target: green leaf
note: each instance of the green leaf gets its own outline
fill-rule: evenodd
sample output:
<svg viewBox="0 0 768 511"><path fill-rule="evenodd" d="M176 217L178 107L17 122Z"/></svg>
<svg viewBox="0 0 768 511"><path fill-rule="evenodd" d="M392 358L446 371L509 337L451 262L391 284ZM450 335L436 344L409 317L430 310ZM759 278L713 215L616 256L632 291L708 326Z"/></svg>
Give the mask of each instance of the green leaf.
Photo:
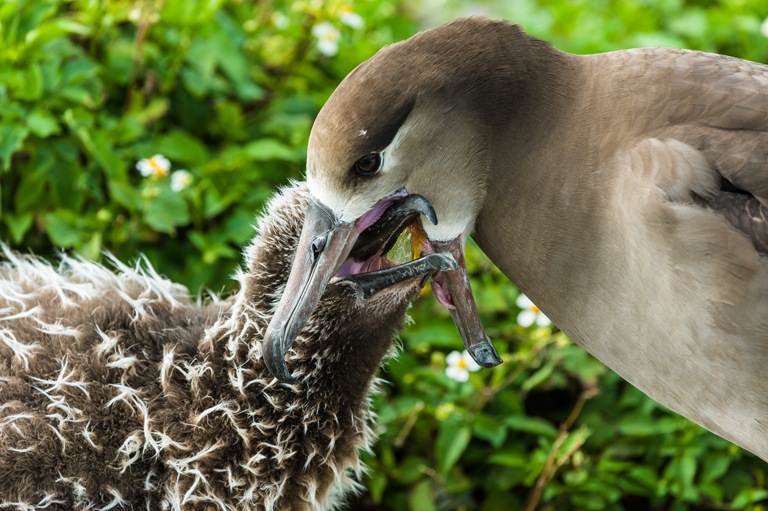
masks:
<svg viewBox="0 0 768 511"><path fill-rule="evenodd" d="M139 198L135 189L128 183L119 181L108 180L108 186L109 192L112 198L118 203L133 211L137 210L139 206Z"/></svg>
<svg viewBox="0 0 768 511"><path fill-rule="evenodd" d="M575 448L577 442L583 443L590 435L589 429L585 428L581 428L575 431L571 431L562 442L557 452L557 457L559 458Z"/></svg>
<svg viewBox="0 0 768 511"><path fill-rule="evenodd" d="M427 465L424 459L419 457L410 457L401 463L397 470L398 474L397 479L400 483L407 484L411 483L423 475L422 467Z"/></svg>
<svg viewBox="0 0 768 511"><path fill-rule="evenodd" d="M22 149L22 145L29 133L29 129L25 126L20 124L6 124L0 126L0 158L3 162L3 171L7 171L10 167L12 153Z"/></svg>
<svg viewBox="0 0 768 511"><path fill-rule="evenodd" d="M471 430L469 426L464 425L462 421L453 419L442 422L437 438L435 447L437 470L441 475L445 475L459 459L468 445L471 438Z"/></svg>
<svg viewBox="0 0 768 511"><path fill-rule="evenodd" d="M726 473L733 459L718 453L714 453L705 457L701 478L702 482L711 482L719 478Z"/></svg>
<svg viewBox="0 0 768 511"><path fill-rule="evenodd" d="M254 161L282 160L291 161L299 161L295 151L288 146L275 139L269 138L263 138L247 144L243 150L244 154Z"/></svg>
<svg viewBox="0 0 768 511"><path fill-rule="evenodd" d="M16 209L21 212L30 210L35 208L45 187L46 181L45 177L42 173L33 172L25 175L22 179L16 191L15 198Z"/></svg>
<svg viewBox="0 0 768 511"><path fill-rule="evenodd" d="M108 132L96 130L90 130L87 126L89 119L86 115L88 113L81 109L68 109L64 115L64 119L67 125L72 129L79 139L88 154L97 161L104 170L109 179L114 179L125 180L125 163L114 151ZM76 115L83 115L83 119L78 119Z"/></svg>
<svg viewBox="0 0 768 511"><path fill-rule="evenodd" d="M630 469L626 476L638 484L643 486L648 490L656 491L658 488L658 477L654 469L649 466L637 466Z"/></svg>
<svg viewBox="0 0 768 511"><path fill-rule="evenodd" d="M81 243L76 247L78 252L86 259L94 260L98 258L102 248L103 236L101 232L94 232L88 239Z"/></svg>
<svg viewBox="0 0 768 511"><path fill-rule="evenodd" d="M70 101L76 104L88 107L93 106L93 101L90 92L85 88L78 86L68 86L61 89L60 92L61 96Z"/></svg>
<svg viewBox="0 0 768 511"><path fill-rule="evenodd" d="M209 218L218 215L239 198L242 195L237 191L233 190L228 193L221 199L213 189L208 193L206 193L204 197L203 212L205 218Z"/></svg>
<svg viewBox="0 0 768 511"><path fill-rule="evenodd" d="M42 147L34 152L29 163L25 168L23 176L14 196L14 199L17 212L24 212L28 210L38 210L41 205L40 202L41 195L46 184L49 180L49 171L53 166L55 162L53 152L46 148Z"/></svg>
<svg viewBox="0 0 768 511"><path fill-rule="evenodd" d="M489 442L493 447L498 448L503 444L507 436L507 430L505 426L500 423L497 419L489 415L480 413L475 415L472 424L474 435Z"/></svg>
<svg viewBox="0 0 768 511"><path fill-rule="evenodd" d="M240 253L227 245L220 243L214 243L205 248L202 259L205 264L213 264L221 258L236 259Z"/></svg>
<svg viewBox="0 0 768 511"><path fill-rule="evenodd" d="M651 417L643 416L633 416L623 418L619 424L619 429L623 434L635 436L650 436L673 432L680 427L676 420L658 420Z"/></svg>
<svg viewBox="0 0 768 511"><path fill-rule="evenodd" d="M65 84L73 85L83 81L90 77L95 75L98 70L99 65L87 59L78 59L67 63L63 68L62 81Z"/></svg>
<svg viewBox="0 0 768 511"><path fill-rule="evenodd" d="M146 224L158 231L171 234L175 231L175 227L189 223L189 215L187 205L183 198L168 189L163 189L158 196L150 200L144 209L143 219Z"/></svg>
<svg viewBox="0 0 768 511"><path fill-rule="evenodd" d="M15 215L12 213L6 213L4 219L10 230L14 244L20 244L24 236L31 226L33 219L32 213L22 213L24 214Z"/></svg>
<svg viewBox="0 0 768 511"><path fill-rule="evenodd" d="M49 113L41 110L34 110L26 119L26 124L32 133L41 138L46 138L51 135L60 133L61 129L55 117Z"/></svg>
<svg viewBox="0 0 768 511"><path fill-rule="evenodd" d="M419 325L404 336L408 342L409 348L414 348L421 343L425 343L431 346L457 349L461 347L462 343L460 335L454 324L450 319L446 318L442 323L435 320L432 324L423 325Z"/></svg>
<svg viewBox="0 0 768 511"><path fill-rule="evenodd" d="M410 509L412 511L434 511L436 510L434 489L430 480L423 480L410 491L408 500Z"/></svg>
<svg viewBox="0 0 768 511"><path fill-rule="evenodd" d="M554 438L557 436L557 429L549 422L543 419L534 417L521 416L509 416L502 419L502 422L511 429L518 431Z"/></svg>
<svg viewBox="0 0 768 511"><path fill-rule="evenodd" d="M15 119L19 119L26 115L27 110L23 107L21 103L13 102L4 101L0 101L0 117L6 120ZM4 77L2 76L2 72L0 72L0 97L1 99L3 90L2 86Z"/></svg>
<svg viewBox="0 0 768 511"><path fill-rule="evenodd" d="M45 44L58 38L68 33L74 33L82 35L89 35L91 32L91 28L67 19L59 19L41 23L27 33L25 40L27 47L27 51L34 51Z"/></svg>
<svg viewBox="0 0 768 511"><path fill-rule="evenodd" d="M687 9L683 14L669 21L669 28L673 31L685 36L697 39L702 37L702 35L708 33L710 30L709 24L704 9L695 7Z"/></svg>
<svg viewBox="0 0 768 511"><path fill-rule="evenodd" d="M493 454L488 458L488 462L491 463L509 467L525 468L528 463L528 455L523 451L517 448L510 448Z"/></svg>
<svg viewBox="0 0 768 511"><path fill-rule="evenodd" d="M624 469L620 471L614 476L608 476L609 472L598 469L601 473L605 474L607 480L611 481L619 487L626 493L648 496L654 496L661 495L665 492L660 485L656 473L651 466L633 466L633 463L626 462Z"/></svg>
<svg viewBox="0 0 768 511"><path fill-rule="evenodd" d="M245 243L255 235L255 218L253 214L243 211L239 211L226 219L222 227L225 234L226 239L236 244L241 245Z"/></svg>
<svg viewBox="0 0 768 511"><path fill-rule="evenodd" d="M27 70L25 74L25 82L24 87L18 90L15 95L16 98L31 101L37 100L41 97L43 90L43 78L41 68L39 62L33 62Z"/></svg>
<svg viewBox="0 0 768 511"><path fill-rule="evenodd" d="M767 498L768 498L768 490L753 488L744 488L738 495L731 504L731 509L745 509L748 505L757 503Z"/></svg>
<svg viewBox="0 0 768 511"><path fill-rule="evenodd" d="M77 215L73 212L65 210L58 210L45 215L45 223L48 235L55 245L66 248L73 246L81 241L83 234L77 226Z"/></svg>
<svg viewBox="0 0 768 511"><path fill-rule="evenodd" d="M718 505L722 503L724 494L723 488L713 482L707 482L699 485L699 489L702 494L708 497L718 504Z"/></svg>
<svg viewBox="0 0 768 511"><path fill-rule="evenodd" d="M523 390L528 391L545 382L552 374L555 367L555 361L552 360L533 374L523 382L521 387Z"/></svg>
<svg viewBox="0 0 768 511"><path fill-rule="evenodd" d="M368 488L370 492L372 500L376 504L380 504L381 502L384 491L387 485L387 478L384 474L378 473L374 473L368 483Z"/></svg>
<svg viewBox="0 0 768 511"><path fill-rule="evenodd" d="M197 139L180 129L176 129L161 138L157 146L157 152L172 160L189 164L201 165L207 162L209 158L209 154L207 148Z"/></svg>

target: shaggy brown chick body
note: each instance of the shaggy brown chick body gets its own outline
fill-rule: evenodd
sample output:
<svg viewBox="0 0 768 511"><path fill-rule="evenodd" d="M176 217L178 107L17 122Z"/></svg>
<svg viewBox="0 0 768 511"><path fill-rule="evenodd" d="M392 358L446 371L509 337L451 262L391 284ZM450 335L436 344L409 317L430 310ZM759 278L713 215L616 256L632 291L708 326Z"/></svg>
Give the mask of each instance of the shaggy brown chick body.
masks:
<svg viewBox="0 0 768 511"><path fill-rule="evenodd" d="M339 503L344 492L355 484L348 471L360 472L358 451L372 441L368 396L377 369L392 350L392 340L403 324L409 302L417 296L422 278L409 279L363 302L352 285L330 285L289 357L288 364L299 384L278 383L262 364L261 339L289 273L309 197L305 186L296 186L274 199L259 226L259 234L246 251L247 271L239 275L241 290L229 300L201 306L190 301L186 289L159 277L153 270L118 266L118 274L92 263L64 257L59 270L33 257L6 254L9 261L0 265L0 509L227 509L280 510L327 509Z"/></svg>

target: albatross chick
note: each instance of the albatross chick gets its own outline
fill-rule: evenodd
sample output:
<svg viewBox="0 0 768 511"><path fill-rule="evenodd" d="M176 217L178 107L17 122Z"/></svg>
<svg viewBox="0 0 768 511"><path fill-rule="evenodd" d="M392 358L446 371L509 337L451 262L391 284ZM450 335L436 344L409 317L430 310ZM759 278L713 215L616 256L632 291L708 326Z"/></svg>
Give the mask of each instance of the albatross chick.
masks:
<svg viewBox="0 0 768 511"><path fill-rule="evenodd" d="M345 491L357 486L349 473L361 474L358 450L368 448L373 441L368 397L383 359L392 354L392 339L403 325L407 308L431 273L457 267L451 257L424 258L405 266L343 279L329 285L288 356L295 384L280 383L265 369L262 336L289 275L310 193L300 184L277 195L259 224L259 234L246 250L247 271L239 275L241 290L229 300L201 306L190 301L186 289L161 278L150 268L129 268L114 260L118 274L96 264L64 256L58 270L39 259L6 252L7 262L0 264L0 508L24 510L46 509L251 510L326 510L339 504Z"/></svg>

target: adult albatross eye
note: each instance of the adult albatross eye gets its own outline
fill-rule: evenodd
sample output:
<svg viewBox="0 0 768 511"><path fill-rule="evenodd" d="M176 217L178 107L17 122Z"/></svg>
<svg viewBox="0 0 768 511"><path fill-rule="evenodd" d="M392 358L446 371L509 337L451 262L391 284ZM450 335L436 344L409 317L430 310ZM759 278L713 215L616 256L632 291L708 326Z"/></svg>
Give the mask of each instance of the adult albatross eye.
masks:
<svg viewBox="0 0 768 511"><path fill-rule="evenodd" d="M354 167L357 173L363 176L370 176L380 171L382 159L380 153L371 153L361 158L355 163Z"/></svg>

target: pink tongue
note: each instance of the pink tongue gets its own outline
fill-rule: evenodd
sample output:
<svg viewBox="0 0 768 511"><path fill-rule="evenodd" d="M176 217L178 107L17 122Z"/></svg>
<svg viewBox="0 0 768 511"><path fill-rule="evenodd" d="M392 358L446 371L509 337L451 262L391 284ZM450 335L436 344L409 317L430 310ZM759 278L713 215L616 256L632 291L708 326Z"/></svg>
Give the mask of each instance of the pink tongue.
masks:
<svg viewBox="0 0 768 511"><path fill-rule="evenodd" d="M381 253L380 251L366 261L359 262L350 258L345 261L334 276L334 278L342 278L347 276L379 270L381 262Z"/></svg>
<svg viewBox="0 0 768 511"><path fill-rule="evenodd" d="M358 232L361 232L376 222L390 205L398 198L406 196L407 192L403 189L399 190L378 203L370 210L358 219L355 226Z"/></svg>
<svg viewBox="0 0 768 511"><path fill-rule="evenodd" d="M431 287L433 294L438 301L441 304L450 310L456 309L451 297L446 280L445 280L443 272L436 272L432 278Z"/></svg>

